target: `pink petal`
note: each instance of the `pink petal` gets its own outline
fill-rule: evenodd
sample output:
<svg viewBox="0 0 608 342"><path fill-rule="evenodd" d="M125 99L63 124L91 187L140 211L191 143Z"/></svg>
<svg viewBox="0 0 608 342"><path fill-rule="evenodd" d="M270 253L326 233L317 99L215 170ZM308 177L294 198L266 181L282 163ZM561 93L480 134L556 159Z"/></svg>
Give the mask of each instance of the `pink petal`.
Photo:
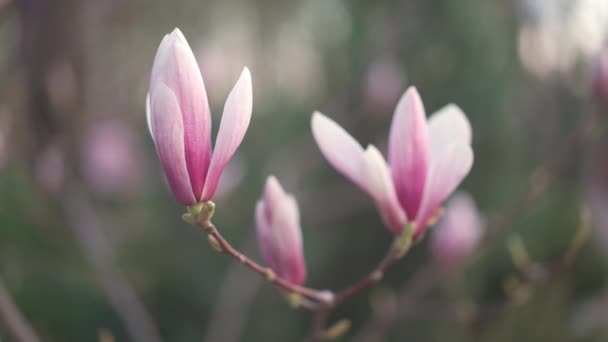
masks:
<svg viewBox="0 0 608 342"><path fill-rule="evenodd" d="M269 264L275 264L275 258L272 252L271 245L271 226L270 217L266 213L268 210L263 201L258 201L255 210L256 230L256 234L258 246L261 255L265 262Z"/></svg>
<svg viewBox="0 0 608 342"><path fill-rule="evenodd" d="M415 217L419 209L423 194L429 166L430 152L429 134L423 105L416 88L410 87L401 98L397 106L390 129L388 157L399 200L409 217Z"/></svg>
<svg viewBox="0 0 608 342"><path fill-rule="evenodd" d="M258 244L263 258L278 275L297 285L303 284L306 276L305 261L303 257L299 210L295 199L284 191L275 177L271 176L267 180L262 200L258 204L256 208L256 221Z"/></svg>
<svg viewBox="0 0 608 342"><path fill-rule="evenodd" d="M359 143L347 132L335 122L319 112L313 113L311 124L313 135L322 153L329 162L335 169L353 182L363 190L368 191L368 187L362 174L363 156L363 149Z"/></svg>
<svg viewBox="0 0 608 342"><path fill-rule="evenodd" d="M204 83L196 60L185 38L177 27L172 33L164 37L156 55L152 72L150 89L154 89L155 85L160 82L164 83L174 92L183 117L185 156L190 179L196 198L202 191L211 155L210 133L211 129L211 121L208 102Z"/></svg>
<svg viewBox="0 0 608 342"><path fill-rule="evenodd" d="M469 172L473 163L473 152L470 146L459 143L454 144L445 144L440 147L433 156L422 202L416 219L417 225L415 236L419 236L423 231L441 203L452 193Z"/></svg>
<svg viewBox="0 0 608 342"><path fill-rule="evenodd" d="M184 130L181 112L174 93L164 84L158 83L152 93L151 112L151 121L153 129L153 134L159 158L165 172L165 175L177 201L185 205L190 205L196 203L192 190L186 164L184 146Z"/></svg>
<svg viewBox="0 0 608 342"><path fill-rule="evenodd" d="M376 204L385 224L393 233L398 234L403 230L407 222L406 214L400 206L392 179L386 162L378 150L373 145L369 145L364 154L362 169L364 178L367 184L368 193L375 199Z"/></svg>
<svg viewBox="0 0 608 342"><path fill-rule="evenodd" d="M282 276L294 284L301 285L304 283L306 276L306 268L303 253L302 238L298 206L296 201L292 196L288 196L284 203L283 209L278 212L274 218L273 225L275 229L277 248L277 252L282 256L279 260L277 267L280 271Z"/></svg>
<svg viewBox="0 0 608 342"><path fill-rule="evenodd" d="M226 101L211 161L205 182L205 186L201 197L203 201L209 200L214 194L221 176L222 171L242 141L249 125L252 111L252 89L251 76L249 70L245 67L239 79L229 95Z"/></svg>
<svg viewBox="0 0 608 342"><path fill-rule="evenodd" d="M432 150L436 150L440 146L449 142L454 142L469 145L471 144L472 136L472 130L468 119L460 108L453 104L449 104L434 113L428 120L428 126Z"/></svg>
<svg viewBox="0 0 608 342"><path fill-rule="evenodd" d="M146 97L146 104L145 102L146 109L146 119L149 132L153 140L154 140L154 136L153 132L150 108L150 94L148 93Z"/></svg>

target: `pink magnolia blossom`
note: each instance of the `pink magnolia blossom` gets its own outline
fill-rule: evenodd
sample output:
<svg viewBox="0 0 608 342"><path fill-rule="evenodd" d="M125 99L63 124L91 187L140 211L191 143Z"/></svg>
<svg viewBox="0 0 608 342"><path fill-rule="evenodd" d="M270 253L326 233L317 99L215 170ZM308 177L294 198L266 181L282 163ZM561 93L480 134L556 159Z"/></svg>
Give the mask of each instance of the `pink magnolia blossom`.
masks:
<svg viewBox="0 0 608 342"><path fill-rule="evenodd" d="M211 144L211 117L204 83L194 56L183 34L178 28L164 37L159 47L154 61L147 100L147 121L161 163L171 189L178 202L187 205L210 200L215 192L223 170L242 141L249 124L252 110L252 91L250 71L245 67L236 84L228 96L213 151Z"/></svg>
<svg viewBox="0 0 608 342"><path fill-rule="evenodd" d="M447 105L434 114L427 120L422 102L415 87L410 87L401 98L395 110L389 136L388 163L374 146L370 144L365 151L358 142L336 123L321 113L315 112L312 118L312 131L321 151L329 162L340 172L369 194L374 199L385 224L393 233L399 234L410 221L415 223L414 237L418 237L435 216L440 205L455 189L469 172L473 162L473 153L471 147L471 128L468 120L460 108L452 104Z"/></svg>
<svg viewBox="0 0 608 342"><path fill-rule="evenodd" d="M473 199L468 193L458 193L447 204L445 214L434 230L431 242L431 253L436 264L443 269L448 270L461 265L469 258L479 243L484 231L484 220L480 215Z"/></svg>
<svg viewBox="0 0 608 342"><path fill-rule="evenodd" d="M273 175L267 178L262 198L257 204L255 213L257 230L257 238L262 257L273 271L279 276L297 285L302 285L306 277L306 267L302 249L302 239L298 206L294 197L284 191L278 181Z"/></svg>

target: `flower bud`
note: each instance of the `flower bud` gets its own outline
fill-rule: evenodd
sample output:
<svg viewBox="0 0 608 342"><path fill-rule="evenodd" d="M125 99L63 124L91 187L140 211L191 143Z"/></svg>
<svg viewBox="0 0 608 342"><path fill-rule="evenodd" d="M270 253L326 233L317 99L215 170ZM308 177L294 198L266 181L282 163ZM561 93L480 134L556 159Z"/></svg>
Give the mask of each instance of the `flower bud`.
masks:
<svg viewBox="0 0 608 342"><path fill-rule="evenodd" d="M213 196L225 167L242 141L249 125L252 109L252 95L251 76L248 69L244 68L239 79L227 98L213 151L211 147L211 118L207 96L202 76L195 58L185 38L178 28L171 33L165 36L158 49L152 69L149 92L146 100L147 122L162 166L171 189L177 201L189 206L199 202L209 201Z"/></svg>
<svg viewBox="0 0 608 342"><path fill-rule="evenodd" d="M462 266L472 254L481 239L484 228L484 223L471 196L465 193L458 193L454 197L447 205L444 216L440 221L433 235L431 243L431 253L436 264L444 270L448 270Z"/></svg>
<svg viewBox="0 0 608 342"><path fill-rule="evenodd" d="M267 179L262 198L257 204L255 215L256 220L258 245L263 258L269 266L279 277L283 278L296 285L302 285L306 277L306 268L302 248L302 239L298 206L294 197L286 193L273 175Z"/></svg>

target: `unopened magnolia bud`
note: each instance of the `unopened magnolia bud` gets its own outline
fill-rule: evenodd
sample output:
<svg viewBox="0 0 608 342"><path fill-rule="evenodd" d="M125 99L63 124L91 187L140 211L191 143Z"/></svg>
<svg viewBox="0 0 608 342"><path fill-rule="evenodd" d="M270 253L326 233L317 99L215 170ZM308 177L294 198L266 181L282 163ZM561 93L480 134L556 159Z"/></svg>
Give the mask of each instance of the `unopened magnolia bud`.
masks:
<svg viewBox="0 0 608 342"><path fill-rule="evenodd" d="M448 203L443 217L433 234L431 245L431 250L434 261L440 267L447 270L459 267L467 260L477 246L482 236L484 228L483 220L480 216L473 200L470 195L463 193L459 193Z"/></svg>
<svg viewBox="0 0 608 342"><path fill-rule="evenodd" d="M242 141L249 124L252 110L252 93L251 76L248 69L244 68L239 79L225 102L224 111L213 150L211 142L211 117L204 82L194 55L186 39L178 28L164 37L157 51L152 70L149 91L146 101L146 110L148 126L169 185L177 201L188 206L201 202L209 201L213 196L225 167Z"/></svg>
<svg viewBox="0 0 608 342"><path fill-rule="evenodd" d="M256 211L257 240L262 256L271 269L280 277L285 279L294 284L301 285L305 282L306 268L302 248L302 239L300 225L299 210L295 198L284 191L275 177L270 176L267 180L262 198L257 204Z"/></svg>

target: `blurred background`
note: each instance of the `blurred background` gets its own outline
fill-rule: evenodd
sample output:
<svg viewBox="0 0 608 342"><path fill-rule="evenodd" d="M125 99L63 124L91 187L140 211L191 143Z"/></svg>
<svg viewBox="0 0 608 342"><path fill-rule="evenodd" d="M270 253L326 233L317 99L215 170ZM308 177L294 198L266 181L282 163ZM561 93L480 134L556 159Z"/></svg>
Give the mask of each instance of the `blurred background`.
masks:
<svg viewBox="0 0 608 342"><path fill-rule="evenodd" d="M341 289L368 273L392 241L369 198L329 166L320 153L308 128L312 110L320 110L337 121L364 145L372 142L384 152L394 105L407 86L416 84L429 114L452 101L464 109L473 124L475 165L460 188L474 198L485 233L466 258L445 267L432 252L433 231L378 284L335 310L329 320L350 319L353 327L339 341L608 341L608 131L608 2L604 0L469 0L347 1L331 0L287 1L33 0L0 0L0 341L35 341L31 329L44 341L301 341L310 334L310 314L287 306L282 297L250 271L211 250L203 233L181 221L183 210L169 192L146 126L144 102L154 55L162 36L178 26L185 34L197 58L208 91L216 132L225 98L246 64L253 76L254 112L245 140L222 177L214 221L228 240L258 261L252 214L267 174L273 173L299 201L310 287Z"/></svg>

